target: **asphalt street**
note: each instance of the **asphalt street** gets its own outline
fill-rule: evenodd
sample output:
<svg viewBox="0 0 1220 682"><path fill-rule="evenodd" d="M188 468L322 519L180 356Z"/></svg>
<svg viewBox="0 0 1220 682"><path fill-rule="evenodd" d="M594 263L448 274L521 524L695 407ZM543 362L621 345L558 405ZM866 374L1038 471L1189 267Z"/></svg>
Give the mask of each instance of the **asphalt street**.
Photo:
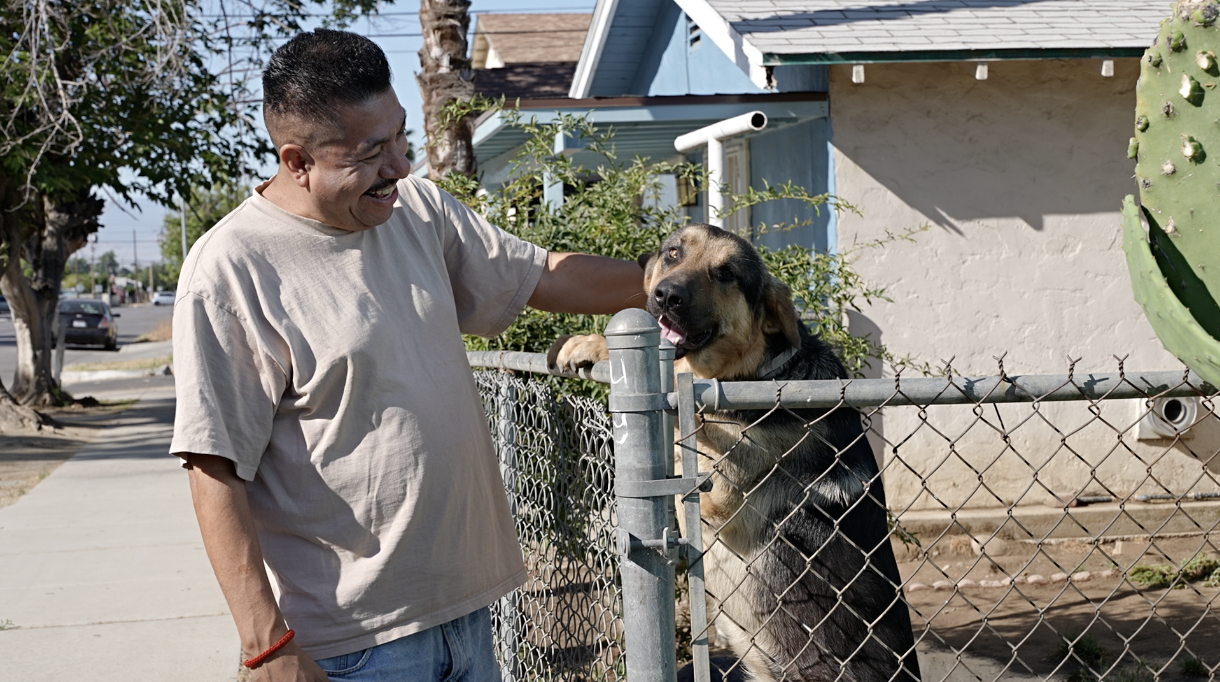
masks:
<svg viewBox="0 0 1220 682"><path fill-rule="evenodd" d="M154 329L158 324L172 316L173 306L160 306L143 305L135 307L123 306L113 307L112 310L121 316L117 319L120 347L135 342L136 338ZM16 342L13 323L9 316L0 314L0 377L6 387L11 386L14 377L16 365ZM121 359L117 353L96 348L69 346L65 349L64 366L79 363L94 363L114 361Z"/></svg>

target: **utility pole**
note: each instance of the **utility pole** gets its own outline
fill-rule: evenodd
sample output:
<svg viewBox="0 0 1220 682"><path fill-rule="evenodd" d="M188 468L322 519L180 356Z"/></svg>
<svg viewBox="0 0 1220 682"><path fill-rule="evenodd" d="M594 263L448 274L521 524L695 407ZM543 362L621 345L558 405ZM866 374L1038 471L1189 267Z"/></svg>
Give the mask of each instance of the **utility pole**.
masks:
<svg viewBox="0 0 1220 682"><path fill-rule="evenodd" d="M136 235L137 237L136 230L133 230L133 278L138 285L139 268L138 249ZM133 300L138 296L138 291L133 289Z"/></svg>
<svg viewBox="0 0 1220 682"><path fill-rule="evenodd" d="M95 275L96 259L96 250L97 236L95 232L91 245L90 281L90 298L97 298L96 289Z"/></svg>
<svg viewBox="0 0 1220 682"><path fill-rule="evenodd" d="M181 244L182 248L181 257L181 262L184 263L188 252L187 220L185 196L180 195L181 221Z"/></svg>

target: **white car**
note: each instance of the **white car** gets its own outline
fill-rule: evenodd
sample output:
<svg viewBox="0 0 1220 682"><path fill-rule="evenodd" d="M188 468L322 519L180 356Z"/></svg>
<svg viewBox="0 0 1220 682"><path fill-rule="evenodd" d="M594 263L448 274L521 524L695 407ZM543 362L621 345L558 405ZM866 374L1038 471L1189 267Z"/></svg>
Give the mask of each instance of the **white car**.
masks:
<svg viewBox="0 0 1220 682"><path fill-rule="evenodd" d="M153 305L174 305L176 298L176 291L159 291L154 294L153 301Z"/></svg>

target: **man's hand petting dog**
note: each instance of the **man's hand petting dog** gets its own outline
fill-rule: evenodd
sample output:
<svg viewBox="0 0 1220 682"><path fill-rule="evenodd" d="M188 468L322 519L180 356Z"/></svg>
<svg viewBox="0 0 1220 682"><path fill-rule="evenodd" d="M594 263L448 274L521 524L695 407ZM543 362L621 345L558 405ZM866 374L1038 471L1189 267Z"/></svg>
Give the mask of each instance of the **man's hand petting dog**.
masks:
<svg viewBox="0 0 1220 682"><path fill-rule="evenodd" d="M549 368L553 370L558 369L574 372L590 368L598 362L609 359L605 338L601 335L595 334L588 335L565 335L558 338L552 345L547 354L547 363Z"/></svg>

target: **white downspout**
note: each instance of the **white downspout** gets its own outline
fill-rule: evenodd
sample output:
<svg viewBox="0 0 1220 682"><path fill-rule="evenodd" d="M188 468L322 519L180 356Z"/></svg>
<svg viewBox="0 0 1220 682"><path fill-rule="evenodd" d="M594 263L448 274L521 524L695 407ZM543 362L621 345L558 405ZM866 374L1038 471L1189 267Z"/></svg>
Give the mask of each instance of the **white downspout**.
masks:
<svg viewBox="0 0 1220 682"><path fill-rule="evenodd" d="M674 145L677 151L685 154L702 146L707 145L706 162L708 177L707 195L708 199L707 221L716 227L724 227L724 196L722 191L724 162L723 141L729 138L765 128L767 121L766 115L760 111L754 111L733 118L727 119L683 135L675 139Z"/></svg>

